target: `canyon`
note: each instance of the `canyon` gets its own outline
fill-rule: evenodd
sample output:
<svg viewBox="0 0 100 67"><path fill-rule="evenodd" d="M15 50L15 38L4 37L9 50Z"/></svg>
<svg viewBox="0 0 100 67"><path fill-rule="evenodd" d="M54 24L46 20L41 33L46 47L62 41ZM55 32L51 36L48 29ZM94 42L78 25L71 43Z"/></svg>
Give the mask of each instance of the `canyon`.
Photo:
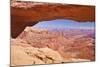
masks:
<svg viewBox="0 0 100 67"><path fill-rule="evenodd" d="M93 36L95 35L88 36L88 33L84 34L81 30L79 33L79 30L75 32L75 29L74 32L77 34L73 35L72 34L74 33L70 33L73 31L71 30L71 32L67 31L59 32L61 31L51 31L44 29L36 29L32 27L26 27L22 33L16 38L12 38L11 41L11 64L12 66L19 65L28 65L41 64L45 64L60 63L77 62L90 61L94 61L95 59L95 42Z"/></svg>

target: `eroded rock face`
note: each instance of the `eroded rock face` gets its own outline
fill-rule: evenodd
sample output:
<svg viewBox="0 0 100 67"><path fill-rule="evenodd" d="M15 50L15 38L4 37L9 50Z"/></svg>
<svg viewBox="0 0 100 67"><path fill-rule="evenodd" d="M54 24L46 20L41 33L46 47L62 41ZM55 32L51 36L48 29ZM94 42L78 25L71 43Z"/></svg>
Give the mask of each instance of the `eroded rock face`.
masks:
<svg viewBox="0 0 100 67"><path fill-rule="evenodd" d="M79 21L95 21L95 7L93 6L88 6L76 5L60 4L43 3L31 2L14 2L12 3L11 4L11 36L15 38L16 37L23 31L26 26L30 26L35 24L39 22L40 21L48 20L57 19L69 19Z"/></svg>
<svg viewBox="0 0 100 67"><path fill-rule="evenodd" d="M76 32L78 31L75 32L74 30L74 33L79 34L77 35L72 36L73 33L72 29L70 33L70 31L59 32L58 30L58 32L52 31L41 29L35 29L32 27L26 27L26 28L17 38L17 39L21 39L25 41L27 41L25 42L33 47L39 48L43 48L47 47L56 51L60 53L62 57L67 58L79 58L84 59L95 60L95 56L94 49L95 51L94 47L95 48L94 44L95 46L94 41L95 43L94 38L90 37L89 38L87 33L83 33L80 31ZM92 36L94 36L93 34Z"/></svg>
<svg viewBox="0 0 100 67"><path fill-rule="evenodd" d="M59 53L49 48L35 48L31 46L30 45L25 43L23 40L19 39L13 39L11 42L11 64L12 66L19 65L25 65L40 64L45 64L56 63L60 63L64 60L63 59Z"/></svg>
<svg viewBox="0 0 100 67"><path fill-rule="evenodd" d="M47 47L45 48L37 48L33 47L23 40L21 39L12 39L11 42L11 66L26 65L42 64L46 64L57 63L72 62L86 61L90 61L91 60L76 58L78 59L74 58L70 58L64 59L58 52L51 49Z"/></svg>

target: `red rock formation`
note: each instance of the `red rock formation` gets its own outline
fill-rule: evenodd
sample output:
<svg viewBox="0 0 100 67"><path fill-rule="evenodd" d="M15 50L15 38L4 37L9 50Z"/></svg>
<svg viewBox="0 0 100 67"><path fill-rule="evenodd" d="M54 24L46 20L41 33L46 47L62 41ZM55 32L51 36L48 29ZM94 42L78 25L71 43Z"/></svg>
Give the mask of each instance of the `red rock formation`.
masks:
<svg viewBox="0 0 100 67"><path fill-rule="evenodd" d="M34 24L38 23L38 21L50 20L55 19L70 19L78 21L95 21L95 7L93 6L87 6L77 5L59 4L44 3L40 4L42 3L36 3L32 2L34 3L28 2L30 3L25 2L27 3L23 2L13 2L15 3L11 3L11 35L12 37L16 37L23 31L26 26L34 25ZM19 5L16 5L17 4Z"/></svg>

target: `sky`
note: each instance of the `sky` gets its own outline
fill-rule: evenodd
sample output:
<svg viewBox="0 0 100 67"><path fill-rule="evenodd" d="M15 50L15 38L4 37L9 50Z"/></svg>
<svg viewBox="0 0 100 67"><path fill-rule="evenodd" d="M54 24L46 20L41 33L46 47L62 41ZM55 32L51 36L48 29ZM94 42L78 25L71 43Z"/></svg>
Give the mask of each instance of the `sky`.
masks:
<svg viewBox="0 0 100 67"><path fill-rule="evenodd" d="M44 21L42 21L33 26L33 27L37 28L46 29L58 29L62 28L67 29L72 28L76 29L74 28L79 29L94 29L95 23L93 22L94 23L89 22L83 23L85 22L80 22L80 23L76 21L64 19L55 19L57 20Z"/></svg>

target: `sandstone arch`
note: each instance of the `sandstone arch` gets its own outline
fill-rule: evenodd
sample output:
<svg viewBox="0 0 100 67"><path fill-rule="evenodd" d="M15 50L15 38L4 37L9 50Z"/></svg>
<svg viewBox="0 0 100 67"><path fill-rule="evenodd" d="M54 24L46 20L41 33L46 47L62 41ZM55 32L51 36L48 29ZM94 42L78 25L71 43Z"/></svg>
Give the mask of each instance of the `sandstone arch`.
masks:
<svg viewBox="0 0 100 67"><path fill-rule="evenodd" d="M23 31L26 26L31 26L37 23L39 22L37 21L49 20L56 19L60 19L58 18L63 19L70 19L78 21L95 21L95 6L90 6L86 5L88 6L76 5L72 5L56 4L47 4L45 3L41 5L35 5L31 7L28 7L27 9L27 5L25 9L24 7L11 6L11 37L15 38L16 37Z"/></svg>

